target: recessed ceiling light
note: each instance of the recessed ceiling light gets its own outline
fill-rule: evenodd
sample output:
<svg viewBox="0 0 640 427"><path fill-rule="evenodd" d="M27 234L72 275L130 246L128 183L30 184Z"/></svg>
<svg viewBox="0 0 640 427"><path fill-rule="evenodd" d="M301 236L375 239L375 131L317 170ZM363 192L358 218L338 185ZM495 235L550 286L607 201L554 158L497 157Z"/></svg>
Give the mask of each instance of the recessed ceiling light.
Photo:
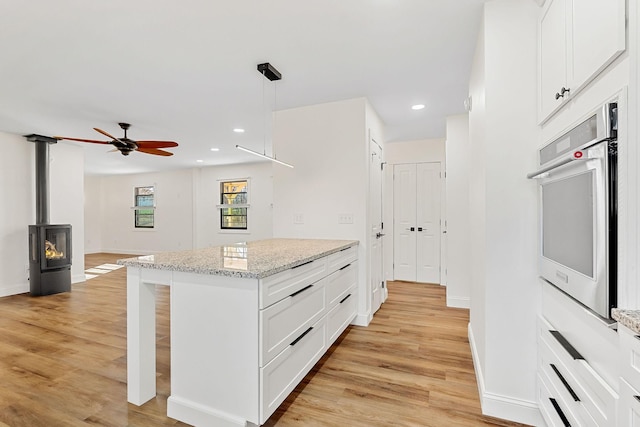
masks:
<svg viewBox="0 0 640 427"><path fill-rule="evenodd" d="M201 159L196 160L197 163L201 163L205 162Z"/></svg>
<svg viewBox="0 0 640 427"><path fill-rule="evenodd" d="M233 131L237 133L244 133L245 131L244 129L240 128L234 128Z"/></svg>
<svg viewBox="0 0 640 427"><path fill-rule="evenodd" d="M221 150L218 148L211 148L210 151L216 152Z"/></svg>
<svg viewBox="0 0 640 427"><path fill-rule="evenodd" d="M420 110L425 108L425 105L423 104L417 104L410 107L414 110Z"/></svg>

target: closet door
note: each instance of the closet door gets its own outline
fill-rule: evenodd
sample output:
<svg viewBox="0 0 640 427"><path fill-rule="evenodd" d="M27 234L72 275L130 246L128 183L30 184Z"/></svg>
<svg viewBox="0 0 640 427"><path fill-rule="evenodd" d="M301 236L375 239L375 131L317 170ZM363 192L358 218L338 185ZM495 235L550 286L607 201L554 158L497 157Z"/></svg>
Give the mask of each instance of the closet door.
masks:
<svg viewBox="0 0 640 427"><path fill-rule="evenodd" d="M417 242L416 253L417 266L416 281L426 283L440 283L441 243L441 196L440 163L423 163L417 165L417 187L416 238Z"/></svg>
<svg viewBox="0 0 640 427"><path fill-rule="evenodd" d="M394 280L400 280L427 283L440 283L441 241L441 175L439 162L432 163L408 164L394 165Z"/></svg>
<svg viewBox="0 0 640 427"><path fill-rule="evenodd" d="M416 235L416 164L401 164L399 165L394 165L394 280L416 281Z"/></svg>

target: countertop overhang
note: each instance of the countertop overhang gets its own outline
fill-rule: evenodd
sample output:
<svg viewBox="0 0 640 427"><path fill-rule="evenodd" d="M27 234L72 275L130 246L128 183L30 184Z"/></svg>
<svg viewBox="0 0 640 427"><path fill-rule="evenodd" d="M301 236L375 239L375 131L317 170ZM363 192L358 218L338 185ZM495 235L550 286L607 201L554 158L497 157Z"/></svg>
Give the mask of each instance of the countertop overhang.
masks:
<svg viewBox="0 0 640 427"><path fill-rule="evenodd" d="M172 252L166 252L118 260L117 263L129 267L135 267L242 278L262 279L280 272L343 250L359 244L357 240L294 239L268 239L257 241L191 250Z"/></svg>

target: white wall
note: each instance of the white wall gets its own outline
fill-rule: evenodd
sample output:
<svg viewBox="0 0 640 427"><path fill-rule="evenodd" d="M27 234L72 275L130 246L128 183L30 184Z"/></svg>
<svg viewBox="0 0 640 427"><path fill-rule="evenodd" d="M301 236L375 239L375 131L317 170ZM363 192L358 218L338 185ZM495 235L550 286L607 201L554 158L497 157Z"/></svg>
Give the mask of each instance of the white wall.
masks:
<svg viewBox="0 0 640 427"><path fill-rule="evenodd" d="M469 189L470 184L469 179L470 172L473 167L470 155L469 132L469 118L468 114L447 117L446 132L447 132L446 147L447 166L446 173L446 219L447 223L446 246L447 306L465 308L470 308L471 284L470 268L471 262L470 244Z"/></svg>
<svg viewBox="0 0 640 427"><path fill-rule="evenodd" d="M87 237L86 245L89 252L103 252L127 254L141 254L181 250L222 245L235 242L265 239L272 237L272 166L270 162L255 163L187 169L165 172L97 177L87 177L87 199L92 201L85 206ZM219 180L249 178L250 184L249 231L232 231L220 230L219 210L215 207L220 203ZM153 230L134 229L133 195L134 187L154 185L156 192L156 205L155 226Z"/></svg>
<svg viewBox="0 0 640 427"><path fill-rule="evenodd" d="M274 165L273 224L274 237L346 239L359 240L359 274L360 286L359 291L358 324L366 324L370 319L370 287L366 282L368 275L366 260L368 238L367 227L368 158L367 137L367 104L364 98L348 100L280 111L276 113L278 125L274 135L278 158L293 164L294 169ZM353 214L353 224L338 224L339 214ZM300 223L293 223L296 216L301 219Z"/></svg>
<svg viewBox="0 0 640 427"><path fill-rule="evenodd" d="M61 142L50 146L50 223L55 224L72 224L72 261L71 274L73 283L85 281L84 266L84 256L85 252L84 241L84 152L82 148L72 144Z"/></svg>
<svg viewBox="0 0 640 427"><path fill-rule="evenodd" d="M35 169L34 144L26 140L23 136L4 133L0 133L0 144L3 150L0 160L0 198L2 204L0 214L0 296L29 292L28 273L28 225L35 223ZM77 147L61 143L50 146L50 221L58 223L70 223L73 229L72 281L84 280L83 227L82 198L78 197L74 200L73 195L82 194L83 152Z"/></svg>
<svg viewBox="0 0 640 427"><path fill-rule="evenodd" d="M271 238L273 234L272 230L273 224L273 170L274 165L270 162L254 163L201 168L193 169L194 183L194 194L198 195L194 200L194 209L196 213L196 220L194 226L195 248L223 245L241 241L251 241ZM219 211L216 207L220 202L219 189L221 180L243 179L247 177L250 186L249 190L248 231L229 231L220 229L220 222Z"/></svg>
<svg viewBox="0 0 640 427"><path fill-rule="evenodd" d="M526 172L535 169L536 149L539 144L539 132L536 121L537 103L537 5L529 0L496 0L485 3L482 34L473 67L470 89L473 100L469 117L471 156L470 192L472 279L470 338L474 353L483 413L535 425L540 421L536 400L536 316L539 311L539 285L536 280L537 186L526 178Z"/></svg>

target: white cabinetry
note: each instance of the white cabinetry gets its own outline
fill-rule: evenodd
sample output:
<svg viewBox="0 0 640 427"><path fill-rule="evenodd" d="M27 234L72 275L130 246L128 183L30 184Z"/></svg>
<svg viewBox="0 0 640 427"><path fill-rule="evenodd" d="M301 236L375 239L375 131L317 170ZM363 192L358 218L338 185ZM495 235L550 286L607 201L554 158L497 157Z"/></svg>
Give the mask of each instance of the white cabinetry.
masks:
<svg viewBox="0 0 640 427"><path fill-rule="evenodd" d="M168 416L193 425L247 426L263 424L311 369L355 317L358 274L357 245L261 279L236 278L172 272L171 321L171 395L168 400Z"/></svg>
<svg viewBox="0 0 640 427"><path fill-rule="evenodd" d="M547 0L541 12L539 24L539 120L543 121L560 108L570 97L578 93L619 55L625 48L626 11L625 0Z"/></svg>
<svg viewBox="0 0 640 427"><path fill-rule="evenodd" d="M621 357L620 362L621 370L620 393L620 400L618 408L618 427L636 427L640 426L640 337L629 329L622 325L619 325L620 345L620 351Z"/></svg>

